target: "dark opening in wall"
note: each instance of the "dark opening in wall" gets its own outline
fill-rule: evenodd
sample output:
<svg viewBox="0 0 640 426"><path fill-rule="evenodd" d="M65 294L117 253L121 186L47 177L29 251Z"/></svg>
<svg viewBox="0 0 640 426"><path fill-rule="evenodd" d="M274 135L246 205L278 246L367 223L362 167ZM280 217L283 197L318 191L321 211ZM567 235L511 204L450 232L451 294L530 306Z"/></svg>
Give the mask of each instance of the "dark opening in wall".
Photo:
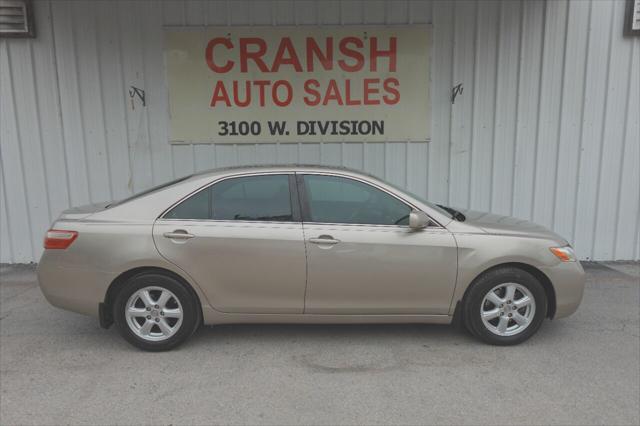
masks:
<svg viewBox="0 0 640 426"><path fill-rule="evenodd" d="M33 15L33 5L31 0L0 0L0 37L35 37L35 27Z"/></svg>

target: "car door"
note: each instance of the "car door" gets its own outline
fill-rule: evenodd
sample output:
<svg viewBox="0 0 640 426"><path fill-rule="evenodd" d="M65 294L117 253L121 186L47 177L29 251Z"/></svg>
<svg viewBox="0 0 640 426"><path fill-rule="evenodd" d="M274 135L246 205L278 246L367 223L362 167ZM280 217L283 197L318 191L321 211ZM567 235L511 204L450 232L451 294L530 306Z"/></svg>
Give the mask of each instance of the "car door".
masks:
<svg viewBox="0 0 640 426"><path fill-rule="evenodd" d="M306 273L306 257L298 202L293 174L257 174L225 178L197 192L171 209L155 222L153 233L156 245L161 255L185 271L197 282L214 308L223 312L264 313L303 313Z"/></svg>
<svg viewBox="0 0 640 426"><path fill-rule="evenodd" d="M298 176L298 187L301 195L307 254L307 292L305 302L305 313L316 314L447 314L455 285L457 265L457 251L454 237L444 228L437 225L414 231L408 227L408 220L412 207L395 196L366 182L349 177L323 174L304 174Z"/></svg>

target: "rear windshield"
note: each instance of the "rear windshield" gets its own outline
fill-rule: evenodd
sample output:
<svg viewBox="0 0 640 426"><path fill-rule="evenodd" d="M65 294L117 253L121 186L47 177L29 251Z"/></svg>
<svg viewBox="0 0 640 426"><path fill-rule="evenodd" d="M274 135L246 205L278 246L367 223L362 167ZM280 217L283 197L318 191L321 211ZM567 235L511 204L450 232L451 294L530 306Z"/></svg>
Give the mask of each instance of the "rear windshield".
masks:
<svg viewBox="0 0 640 426"><path fill-rule="evenodd" d="M106 208L117 206L154 192L168 187L184 181L190 178L193 175L188 175L177 179L148 189L121 200L117 201L106 206Z"/></svg>

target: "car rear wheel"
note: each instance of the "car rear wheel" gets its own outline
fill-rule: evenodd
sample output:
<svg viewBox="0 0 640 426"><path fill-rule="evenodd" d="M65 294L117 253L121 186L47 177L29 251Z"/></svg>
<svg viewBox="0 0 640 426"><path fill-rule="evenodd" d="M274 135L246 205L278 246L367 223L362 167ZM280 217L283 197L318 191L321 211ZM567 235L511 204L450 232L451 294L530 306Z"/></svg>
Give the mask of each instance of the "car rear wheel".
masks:
<svg viewBox="0 0 640 426"><path fill-rule="evenodd" d="M135 276L128 280L116 297L113 314L115 323L122 336L129 342L139 348L150 351L160 351L172 349L187 340L195 330L200 321L199 308L198 303L191 291L180 282L172 277L156 273L144 273Z"/></svg>
<svg viewBox="0 0 640 426"><path fill-rule="evenodd" d="M520 343L528 339L538 330L547 314L547 301L544 288L534 276L527 272L518 268L506 267L493 270L479 277L472 285L464 301L464 319L466 328L476 337L490 344L499 345L512 345Z"/></svg>

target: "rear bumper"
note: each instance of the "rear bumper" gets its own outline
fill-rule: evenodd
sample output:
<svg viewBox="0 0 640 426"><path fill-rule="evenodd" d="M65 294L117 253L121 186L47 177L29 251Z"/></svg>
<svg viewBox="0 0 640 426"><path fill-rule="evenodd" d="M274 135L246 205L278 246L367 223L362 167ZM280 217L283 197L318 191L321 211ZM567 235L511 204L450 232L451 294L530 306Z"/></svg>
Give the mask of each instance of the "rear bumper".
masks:
<svg viewBox="0 0 640 426"><path fill-rule="evenodd" d="M554 288L556 299L556 309L554 318L561 318L569 316L575 312L582 301L586 278L585 273L579 261L574 262L560 262L554 266L541 268L550 280Z"/></svg>
<svg viewBox="0 0 640 426"><path fill-rule="evenodd" d="M66 262L60 251L52 250L45 250L39 263L37 269L38 282L42 292L49 303L56 307L95 317L99 317L99 303L104 300L105 291L103 287L95 284L106 281L97 278L101 273L78 264Z"/></svg>

